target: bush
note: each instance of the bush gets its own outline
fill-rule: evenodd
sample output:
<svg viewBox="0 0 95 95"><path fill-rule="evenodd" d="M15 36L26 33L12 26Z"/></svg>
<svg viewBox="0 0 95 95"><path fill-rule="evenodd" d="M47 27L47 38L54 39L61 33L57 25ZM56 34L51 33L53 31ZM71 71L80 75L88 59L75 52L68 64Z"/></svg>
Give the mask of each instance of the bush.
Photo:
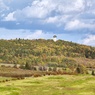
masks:
<svg viewBox="0 0 95 95"><path fill-rule="evenodd" d="M92 70L92 75L95 75L94 72L94 70Z"/></svg>
<svg viewBox="0 0 95 95"><path fill-rule="evenodd" d="M53 70L55 73L57 71L57 67L54 67Z"/></svg>
<svg viewBox="0 0 95 95"><path fill-rule="evenodd" d="M25 67L25 69L27 69L31 70L31 65L30 64L26 62Z"/></svg>
<svg viewBox="0 0 95 95"><path fill-rule="evenodd" d="M87 70L85 66L84 68L84 66L79 64L76 69L76 73L81 74L87 74Z"/></svg>
<svg viewBox="0 0 95 95"><path fill-rule="evenodd" d="M49 67L48 71L52 71L52 69L53 68Z"/></svg>

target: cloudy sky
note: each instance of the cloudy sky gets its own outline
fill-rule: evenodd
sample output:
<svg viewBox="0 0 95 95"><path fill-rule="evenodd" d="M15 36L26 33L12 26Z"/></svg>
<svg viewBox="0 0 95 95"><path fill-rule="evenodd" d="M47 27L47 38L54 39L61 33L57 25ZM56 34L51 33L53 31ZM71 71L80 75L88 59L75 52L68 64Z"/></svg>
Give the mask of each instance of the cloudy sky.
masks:
<svg viewBox="0 0 95 95"><path fill-rule="evenodd" d="M76 42L82 44L90 45L95 46L95 0L0 0L0 39L13 39L17 38L32 39L44 38L45 39L50 39L52 38L54 34L58 36L56 37L59 39Z"/></svg>

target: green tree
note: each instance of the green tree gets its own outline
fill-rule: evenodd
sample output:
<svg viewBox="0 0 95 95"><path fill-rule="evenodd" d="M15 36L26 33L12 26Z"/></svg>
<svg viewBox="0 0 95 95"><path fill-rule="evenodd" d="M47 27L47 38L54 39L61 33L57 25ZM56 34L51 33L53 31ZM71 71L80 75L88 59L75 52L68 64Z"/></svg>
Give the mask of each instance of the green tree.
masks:
<svg viewBox="0 0 95 95"><path fill-rule="evenodd" d="M25 69L29 69L30 71L31 67L31 64L27 62L26 61L25 68Z"/></svg>

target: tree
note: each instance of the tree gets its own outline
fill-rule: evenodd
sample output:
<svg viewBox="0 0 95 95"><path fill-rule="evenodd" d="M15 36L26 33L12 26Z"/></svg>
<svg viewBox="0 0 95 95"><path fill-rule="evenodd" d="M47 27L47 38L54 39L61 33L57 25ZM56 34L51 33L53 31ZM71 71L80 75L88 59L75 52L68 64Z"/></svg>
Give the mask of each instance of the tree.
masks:
<svg viewBox="0 0 95 95"><path fill-rule="evenodd" d="M92 70L92 75L95 75L94 72L94 70Z"/></svg>
<svg viewBox="0 0 95 95"><path fill-rule="evenodd" d="M81 74L86 74L87 72L86 66L85 68L83 65L78 64L77 68L76 69L76 73Z"/></svg>
<svg viewBox="0 0 95 95"><path fill-rule="evenodd" d="M31 69L31 65L27 62L26 61L25 68L25 69L29 69L30 70Z"/></svg>

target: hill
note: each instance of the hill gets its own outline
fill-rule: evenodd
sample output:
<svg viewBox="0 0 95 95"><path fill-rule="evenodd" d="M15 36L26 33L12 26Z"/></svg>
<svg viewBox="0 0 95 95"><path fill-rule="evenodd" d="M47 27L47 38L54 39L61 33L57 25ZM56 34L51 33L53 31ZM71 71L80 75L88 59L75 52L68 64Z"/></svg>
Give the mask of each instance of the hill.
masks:
<svg viewBox="0 0 95 95"><path fill-rule="evenodd" d="M29 64L34 65L32 66L46 65L50 66L65 67L73 68L74 67L79 65L77 64L81 64L87 67L94 67L95 65L94 60L95 62L95 47L88 46L84 45L82 45L75 43L62 40L59 40L55 42L52 40L37 39L33 40L16 39L14 40L0 40L0 63L5 63L9 64L9 63L13 64L17 64L24 65L28 63Z"/></svg>

